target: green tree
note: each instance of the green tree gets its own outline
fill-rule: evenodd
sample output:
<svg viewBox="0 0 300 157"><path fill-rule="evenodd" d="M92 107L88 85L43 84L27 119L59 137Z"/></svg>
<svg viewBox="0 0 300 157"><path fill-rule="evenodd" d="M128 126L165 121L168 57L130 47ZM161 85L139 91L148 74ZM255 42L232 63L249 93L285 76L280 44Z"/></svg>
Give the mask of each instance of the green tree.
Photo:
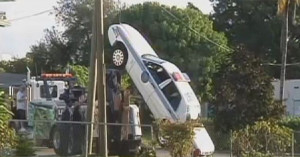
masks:
<svg viewBox="0 0 300 157"><path fill-rule="evenodd" d="M259 57L263 59L265 63L281 63L280 41L282 18L277 14L278 8L278 0L266 0L262 1L258 0L243 1L239 0L211 0L214 7L214 13L210 16L214 22L214 26L217 30L225 33L229 41L230 45L236 46L237 45L242 44L249 50ZM299 12L297 14L293 14L295 6L293 4L293 9L290 9L289 14L294 16L289 17L295 19L289 21L289 27L288 40L289 38L288 48L287 63L293 63L300 62L300 50L299 43L300 39ZM287 66L286 79L295 79L300 77L300 70L298 66ZM280 78L280 66L265 66L265 69L269 71L272 77Z"/></svg>
<svg viewBox="0 0 300 157"><path fill-rule="evenodd" d="M67 29L61 32L54 27L45 31L45 37L37 44L32 46L30 51L27 56L33 59L33 61L37 66L39 68L38 71L59 71L64 68L69 64L72 64L88 66L89 64L89 56L91 49L92 23L92 17L94 5L93 0L60 0L58 3L58 7L55 7L55 13L57 18L57 22L62 25ZM115 8L116 4L113 0L104 0L105 26L106 31L111 20L116 10Z"/></svg>
<svg viewBox="0 0 300 157"><path fill-rule="evenodd" d="M213 24L209 17L193 7L190 4L188 8L182 9L174 7L169 7L161 5L158 3L145 3L132 6L126 9L121 12L121 20L123 23L127 23L134 27L148 40L150 44L158 54L161 57L176 64L181 70L187 72L190 76L192 80L192 85L198 94L204 99L208 100L211 96L209 92L211 88L211 78L214 73L218 71L219 65L225 60L230 52L222 47L226 47L227 41L223 34L213 30ZM207 40L207 38L221 45L220 47ZM179 21L170 14L174 15L180 19Z"/></svg>
<svg viewBox="0 0 300 157"><path fill-rule="evenodd" d="M274 119L280 118L284 112L284 107L279 103L273 101L273 87L271 83L271 78L265 71L262 65L262 60L259 58L254 56L252 52L247 51L242 45L231 55L231 61L223 65L219 73L215 75L214 84L215 101L214 102L216 113L216 120L215 118L216 125L220 130L225 131L234 130L242 128L249 124L250 125L259 120Z"/></svg>
<svg viewBox="0 0 300 157"><path fill-rule="evenodd" d="M27 70L26 67L31 67L32 69L32 63L30 58L25 57L23 58L13 58L13 60L9 61L0 61L0 68L2 68L5 72L14 73L26 73Z"/></svg>
<svg viewBox="0 0 300 157"><path fill-rule="evenodd" d="M88 68L84 66L78 65L71 65L72 74L73 72L74 74L77 78L78 79L78 83L80 86L87 87L88 83L89 76L88 75Z"/></svg>

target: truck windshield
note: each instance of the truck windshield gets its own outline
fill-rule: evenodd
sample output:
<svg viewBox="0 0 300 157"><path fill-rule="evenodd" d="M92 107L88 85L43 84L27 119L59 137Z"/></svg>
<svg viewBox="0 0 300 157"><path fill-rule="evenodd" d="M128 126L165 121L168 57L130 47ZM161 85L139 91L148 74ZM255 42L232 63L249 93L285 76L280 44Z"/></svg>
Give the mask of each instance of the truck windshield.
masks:
<svg viewBox="0 0 300 157"><path fill-rule="evenodd" d="M51 86L47 86L49 87L49 91L50 95L52 98L56 98L57 96L57 86L55 85ZM44 85L41 85L40 88L40 97L43 98L47 98L47 96Z"/></svg>

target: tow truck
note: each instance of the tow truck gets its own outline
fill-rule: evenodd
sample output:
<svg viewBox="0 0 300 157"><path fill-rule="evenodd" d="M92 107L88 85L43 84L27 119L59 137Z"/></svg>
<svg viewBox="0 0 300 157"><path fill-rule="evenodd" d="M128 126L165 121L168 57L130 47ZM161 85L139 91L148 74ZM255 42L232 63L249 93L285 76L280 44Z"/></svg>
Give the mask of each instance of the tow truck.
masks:
<svg viewBox="0 0 300 157"><path fill-rule="evenodd" d="M77 79L70 74L50 73L45 73L38 77L30 77L30 73L29 71L26 83L29 103L27 110L28 125L26 129L31 134L29 137L35 140L40 145L45 145L54 149L55 153L59 155L70 155L81 154L84 148L86 131L86 125L75 122L86 122L87 104L86 98L87 94L84 88L76 85ZM107 70L107 90L108 95L107 118L109 123L125 123L134 124L131 126L108 126L109 131L110 133L108 138L109 144L109 155L134 155L138 153L140 149L142 132L141 131L139 115L139 108L133 104L124 103L124 106L120 108L121 117L127 117L130 119L122 118L116 119L116 113L113 109L113 105L116 100L111 96L122 93L118 87L120 87L121 76L118 70ZM15 97L16 92L18 87L11 86L9 92L11 97ZM98 136L98 129L97 125L94 125L94 136L95 140ZM77 124L67 123L62 123L59 121L71 121ZM95 117L97 116L98 110L96 107L95 112Z"/></svg>

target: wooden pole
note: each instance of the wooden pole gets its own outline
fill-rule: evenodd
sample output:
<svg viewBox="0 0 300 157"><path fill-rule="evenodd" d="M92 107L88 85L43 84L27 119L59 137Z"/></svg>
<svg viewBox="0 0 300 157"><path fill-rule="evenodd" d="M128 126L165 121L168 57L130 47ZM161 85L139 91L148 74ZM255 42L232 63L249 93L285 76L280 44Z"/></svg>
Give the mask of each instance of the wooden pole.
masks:
<svg viewBox="0 0 300 157"><path fill-rule="evenodd" d="M107 122L106 115L106 88L105 83L106 85L105 74L104 53L104 32L103 25L104 27L103 12L103 0L95 0L95 12L97 17L96 22L96 42L97 62L98 71L97 75L97 79L98 99L99 121L99 122L103 124ZM100 139L99 142L100 156L104 157L108 157L107 148L107 126L105 125L100 125L99 134Z"/></svg>
<svg viewBox="0 0 300 157"><path fill-rule="evenodd" d="M284 14L282 16L282 20L281 37L280 48L282 55L281 66L280 83L280 98L281 104L284 104L284 92L285 84L286 66L287 50L288 26L288 16L289 4L289 0L288 0L287 5L285 9Z"/></svg>
<svg viewBox="0 0 300 157"><path fill-rule="evenodd" d="M96 44L96 36L95 32L96 26L96 17L95 10L93 14L92 32L91 51L90 58L89 75L88 94L88 98L87 117L87 121L93 123L94 121L95 103L96 90L97 68L97 61L95 48ZM90 155L92 152L93 134L93 124L91 124L88 128L88 152Z"/></svg>

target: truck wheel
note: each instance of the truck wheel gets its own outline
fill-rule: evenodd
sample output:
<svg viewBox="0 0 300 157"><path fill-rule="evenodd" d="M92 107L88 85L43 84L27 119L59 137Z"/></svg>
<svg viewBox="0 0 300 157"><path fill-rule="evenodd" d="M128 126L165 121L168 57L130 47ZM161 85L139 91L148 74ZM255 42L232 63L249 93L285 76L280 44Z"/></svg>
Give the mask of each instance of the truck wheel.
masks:
<svg viewBox="0 0 300 157"><path fill-rule="evenodd" d="M120 69L124 69L128 59L128 53L126 48L123 44L119 43L118 43L113 47L112 62L115 67Z"/></svg>
<svg viewBox="0 0 300 157"><path fill-rule="evenodd" d="M58 128L56 127L54 127L51 134L51 142L54 150L57 155L64 155L62 146L61 141L61 134Z"/></svg>
<svg viewBox="0 0 300 157"><path fill-rule="evenodd" d="M69 155L73 155L75 150L74 149L74 144L73 131L73 127L71 127L69 131L69 136L68 134L69 138L68 138L67 153Z"/></svg>
<svg viewBox="0 0 300 157"><path fill-rule="evenodd" d="M56 154L60 156L62 156L73 155L74 151L74 140L72 136L73 135L72 130L70 126L65 124L61 124L61 127L59 124L59 127L55 127L52 132L52 142L53 148Z"/></svg>

